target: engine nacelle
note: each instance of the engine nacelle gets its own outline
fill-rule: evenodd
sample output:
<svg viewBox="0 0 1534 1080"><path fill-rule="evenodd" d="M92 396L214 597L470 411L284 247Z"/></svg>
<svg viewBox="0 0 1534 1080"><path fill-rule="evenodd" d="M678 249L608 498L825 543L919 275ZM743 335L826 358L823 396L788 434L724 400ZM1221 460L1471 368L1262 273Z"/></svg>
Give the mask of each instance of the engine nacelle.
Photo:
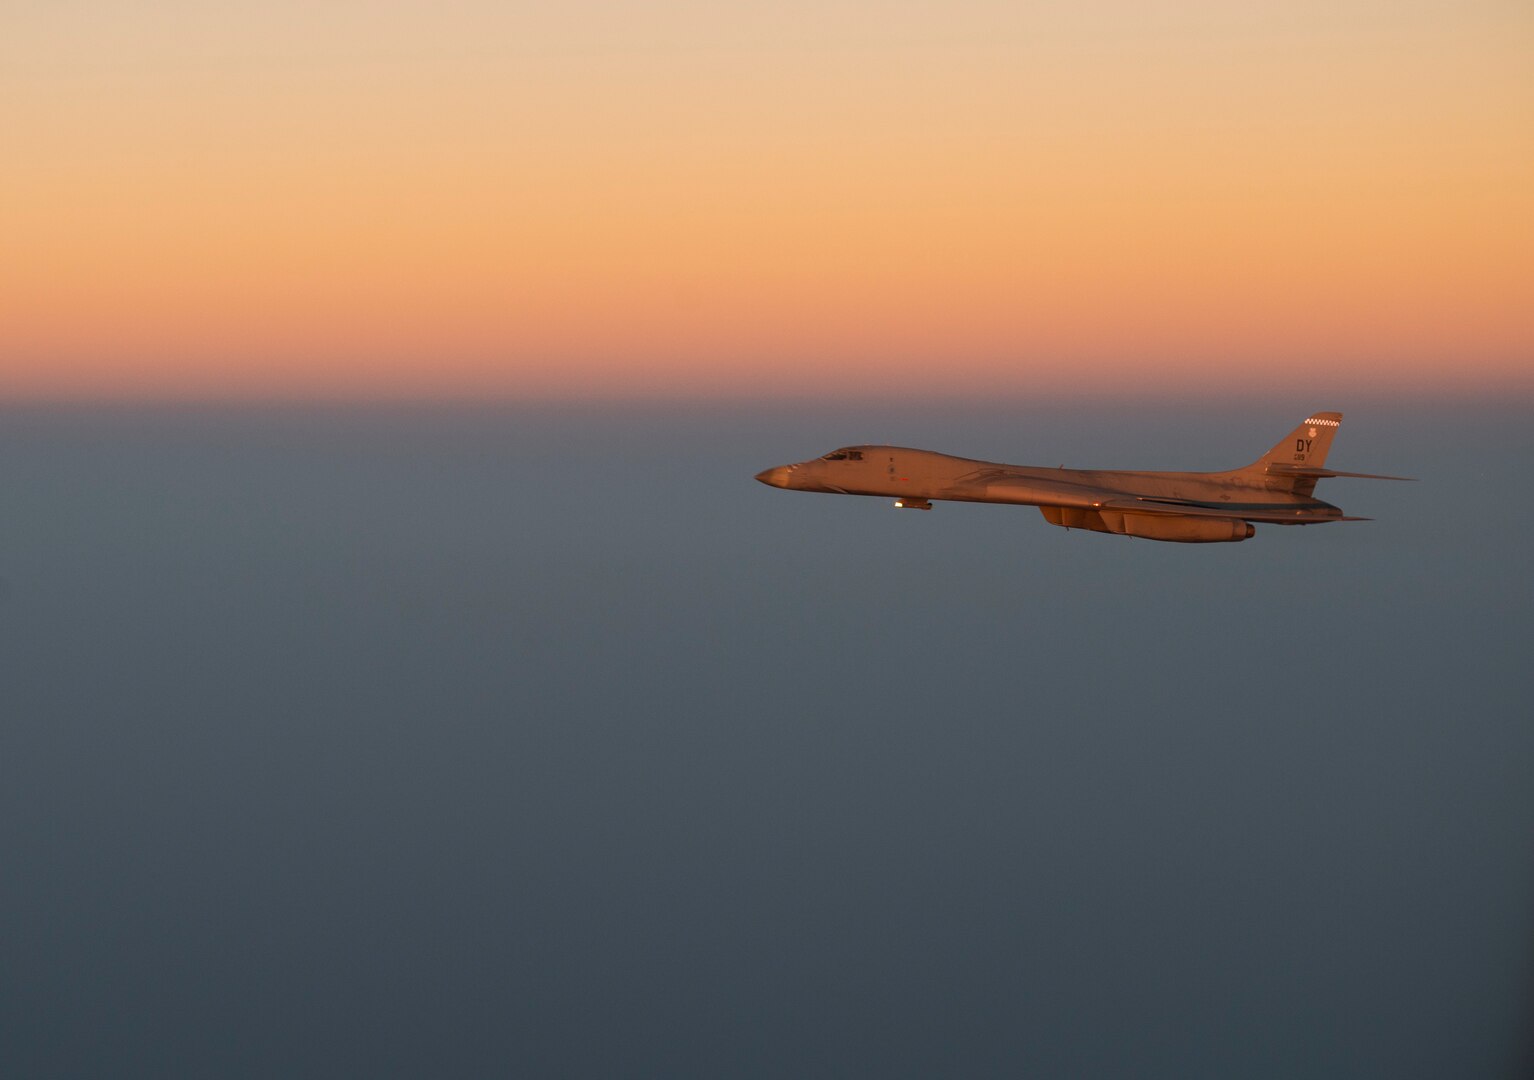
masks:
<svg viewBox="0 0 1534 1080"><path fill-rule="evenodd" d="M1078 529L1111 533L1122 532L1121 529L1110 527L1099 511L1074 507L1054 506L1039 506L1039 508L1045 519L1051 524L1069 529Z"/></svg>
<svg viewBox="0 0 1534 1080"><path fill-rule="evenodd" d="M1255 534L1255 527L1241 519L1171 515L1153 515L1124 514L1123 519L1124 530L1127 535L1162 541L1196 543L1243 541Z"/></svg>
<svg viewBox="0 0 1534 1080"><path fill-rule="evenodd" d="M1057 526L1118 534L1168 542L1197 543L1238 542L1255 535L1255 527L1241 519L1169 514L1136 514L1117 511L1041 505L1040 510L1046 521Z"/></svg>

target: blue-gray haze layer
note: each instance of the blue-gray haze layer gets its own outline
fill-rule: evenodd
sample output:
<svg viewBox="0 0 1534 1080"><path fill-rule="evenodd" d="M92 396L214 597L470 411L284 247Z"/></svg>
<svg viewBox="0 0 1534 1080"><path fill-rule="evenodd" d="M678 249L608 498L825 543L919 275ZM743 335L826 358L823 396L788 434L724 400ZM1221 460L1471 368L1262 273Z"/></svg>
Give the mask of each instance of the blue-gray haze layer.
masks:
<svg viewBox="0 0 1534 1080"><path fill-rule="evenodd" d="M1501 1077L1526 1072L1534 968L1534 499L1534 415L1526 408L1297 399L1141 405L520 407L10 408L0 413L0 1061L7 1076L918 1076ZM1031 509L950 504L902 514L885 501L788 493L751 482L755 471L853 442L889 442L1031 464L1212 469L1247 463L1314 407L1347 412L1330 466L1422 477L1419 484L1326 480L1318 494L1376 522L1260 531L1246 544L1183 546L1058 530Z"/></svg>

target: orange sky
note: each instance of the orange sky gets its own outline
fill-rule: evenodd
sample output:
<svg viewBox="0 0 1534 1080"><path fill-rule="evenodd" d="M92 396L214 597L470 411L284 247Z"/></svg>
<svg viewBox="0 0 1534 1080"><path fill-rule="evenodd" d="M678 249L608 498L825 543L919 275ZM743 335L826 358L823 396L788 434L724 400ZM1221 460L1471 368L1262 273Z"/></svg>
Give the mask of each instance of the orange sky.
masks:
<svg viewBox="0 0 1534 1080"><path fill-rule="evenodd" d="M1534 17L1525 3L1294 3L1258 15L1225 3L1068 3L785 2L767 6L572 2L545 13L486 2L375 2L211 10L175 3L34 4L8 17L0 66L0 397L564 396L672 393L1025 393L1032 387L1096 390L1223 385L1534 391Z"/></svg>

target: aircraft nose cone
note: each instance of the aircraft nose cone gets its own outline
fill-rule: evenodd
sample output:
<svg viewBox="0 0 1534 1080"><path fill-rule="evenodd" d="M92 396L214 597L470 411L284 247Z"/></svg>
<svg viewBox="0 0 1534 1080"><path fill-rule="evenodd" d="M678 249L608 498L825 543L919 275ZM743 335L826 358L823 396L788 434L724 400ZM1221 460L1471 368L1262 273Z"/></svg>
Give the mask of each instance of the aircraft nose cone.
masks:
<svg viewBox="0 0 1534 1080"><path fill-rule="evenodd" d="M755 479L770 486L782 488L786 487L789 474L788 466L778 466L764 470L756 475Z"/></svg>

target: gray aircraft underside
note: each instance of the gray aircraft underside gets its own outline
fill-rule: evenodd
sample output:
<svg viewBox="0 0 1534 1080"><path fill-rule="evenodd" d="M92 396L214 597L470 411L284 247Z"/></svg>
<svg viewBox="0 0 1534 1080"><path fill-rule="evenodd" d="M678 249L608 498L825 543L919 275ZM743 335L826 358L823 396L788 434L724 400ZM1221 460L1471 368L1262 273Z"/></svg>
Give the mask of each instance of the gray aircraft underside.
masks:
<svg viewBox="0 0 1534 1080"><path fill-rule="evenodd" d="M771 486L793 490L895 498L895 507L928 510L933 500L1037 505L1047 521L1058 526L1173 542L1228 542L1245 540L1256 533L1252 523L1298 525L1367 519L1345 516L1338 507L1312 497L1317 480L1330 477L1408 479L1325 469L1323 465L1343 414L1319 411L1308 416L1292 433L1250 466L1222 472L1187 472L1088 470L1011 465L963 458L925 450L879 445L847 446L813 460L766 469L755 478Z"/></svg>

